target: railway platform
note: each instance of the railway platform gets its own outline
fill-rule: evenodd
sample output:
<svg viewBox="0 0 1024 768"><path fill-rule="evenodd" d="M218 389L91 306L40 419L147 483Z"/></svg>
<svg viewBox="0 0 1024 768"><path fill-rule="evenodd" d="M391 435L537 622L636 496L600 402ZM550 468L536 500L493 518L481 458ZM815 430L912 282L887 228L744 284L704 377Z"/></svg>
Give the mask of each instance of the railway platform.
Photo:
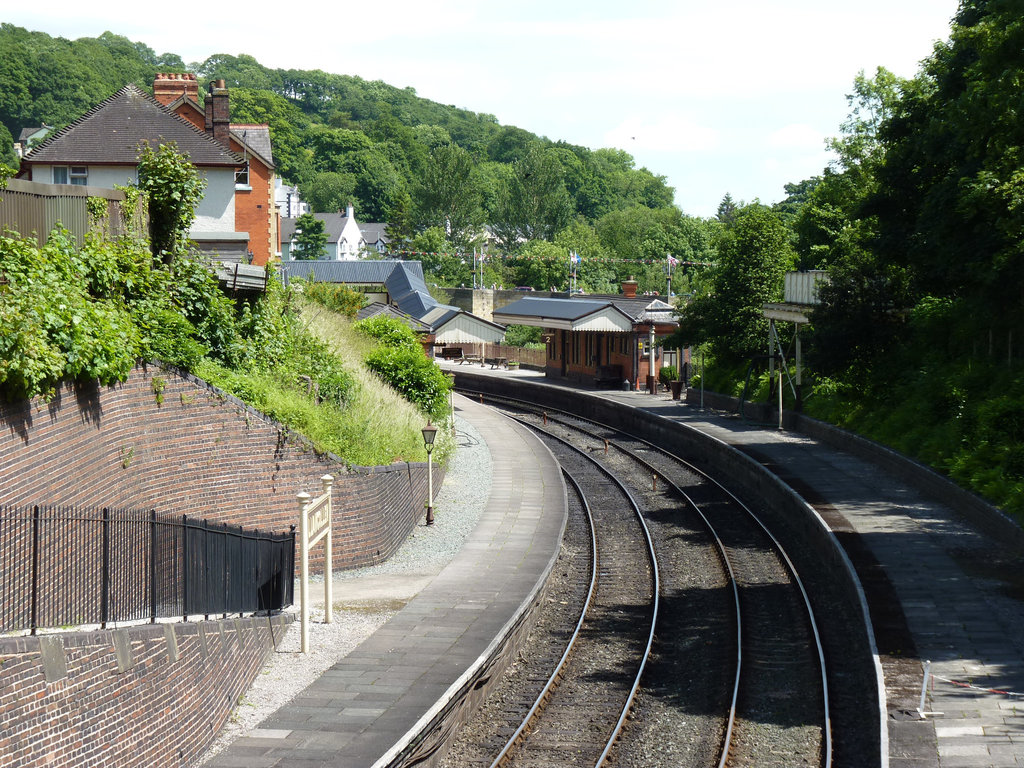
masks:
<svg viewBox="0 0 1024 768"><path fill-rule="evenodd" d="M885 680L888 723L888 765L892 768L996 768L1024 765L1024 570L1017 546L974 526L942 500L919 492L884 467L800 433L750 423L734 415L672 400L669 395L591 389L587 393L655 413L728 443L770 469L815 507L839 534L861 578L869 604ZM519 370L515 376L547 384L542 374ZM509 372L478 371L474 375L509 377Z"/></svg>
<svg viewBox="0 0 1024 768"><path fill-rule="evenodd" d="M324 767L359 768L388 765L395 758L410 754L409 765L429 755L447 736L430 723L453 708L476 706L480 702L471 700L491 677L500 677L500 669L487 668L496 646L527 623L525 616L536 600L558 553L567 513L565 489L561 474L548 449L527 429L476 403L460 398L457 406L461 416L469 420L485 440L492 457L491 491L481 518L455 558L384 625L296 697L253 730L210 759L205 765L218 768ZM446 716L442 730L453 720Z"/></svg>

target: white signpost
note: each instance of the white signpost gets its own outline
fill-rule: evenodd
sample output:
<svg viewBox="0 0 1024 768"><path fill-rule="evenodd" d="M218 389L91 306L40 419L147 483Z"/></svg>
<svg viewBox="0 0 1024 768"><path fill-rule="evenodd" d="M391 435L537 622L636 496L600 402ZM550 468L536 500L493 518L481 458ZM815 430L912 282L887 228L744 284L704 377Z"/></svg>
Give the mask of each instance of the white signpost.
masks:
<svg viewBox="0 0 1024 768"><path fill-rule="evenodd" d="M332 545L331 522L331 491L334 479L330 474L321 477L323 494L311 502L311 496L303 491L296 496L300 506L300 556L301 652L308 653L309 595L309 550L324 537L326 546L324 572L325 598L324 623L332 623Z"/></svg>

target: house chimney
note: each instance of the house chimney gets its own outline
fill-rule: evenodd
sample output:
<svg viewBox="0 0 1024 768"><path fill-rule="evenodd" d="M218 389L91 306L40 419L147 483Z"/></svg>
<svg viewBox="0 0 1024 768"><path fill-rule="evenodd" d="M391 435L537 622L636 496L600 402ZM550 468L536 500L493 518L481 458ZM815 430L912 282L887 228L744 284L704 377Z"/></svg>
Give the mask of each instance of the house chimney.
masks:
<svg viewBox="0 0 1024 768"><path fill-rule="evenodd" d="M353 203L349 202L346 208L346 216L349 220L354 218L354 210Z"/></svg>
<svg viewBox="0 0 1024 768"><path fill-rule="evenodd" d="M230 149L229 137L230 133L230 118L228 96L225 80L219 79L210 82L205 102L205 127L206 133L223 146Z"/></svg>
<svg viewBox="0 0 1024 768"><path fill-rule="evenodd" d="M163 105L168 106L183 96L198 105L198 86L196 75L187 73L156 73L153 84L153 94L155 99Z"/></svg>
<svg viewBox="0 0 1024 768"><path fill-rule="evenodd" d="M623 281L621 287L625 298L635 298L637 292L638 282L631 276L629 280Z"/></svg>

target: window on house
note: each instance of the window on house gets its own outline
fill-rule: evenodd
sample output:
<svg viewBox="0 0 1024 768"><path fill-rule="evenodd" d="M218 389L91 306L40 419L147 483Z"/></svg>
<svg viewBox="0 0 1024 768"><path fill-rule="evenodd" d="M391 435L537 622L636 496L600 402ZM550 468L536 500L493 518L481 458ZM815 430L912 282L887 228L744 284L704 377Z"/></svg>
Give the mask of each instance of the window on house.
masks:
<svg viewBox="0 0 1024 768"><path fill-rule="evenodd" d="M246 160L244 167L237 169L235 173L235 182L236 186L242 186L249 187L249 164Z"/></svg>
<svg viewBox="0 0 1024 768"><path fill-rule="evenodd" d="M52 167L52 180L54 184L68 184L68 167Z"/></svg>
<svg viewBox="0 0 1024 768"><path fill-rule="evenodd" d="M88 168L84 166L70 166L70 184L77 185L85 186L88 182Z"/></svg>

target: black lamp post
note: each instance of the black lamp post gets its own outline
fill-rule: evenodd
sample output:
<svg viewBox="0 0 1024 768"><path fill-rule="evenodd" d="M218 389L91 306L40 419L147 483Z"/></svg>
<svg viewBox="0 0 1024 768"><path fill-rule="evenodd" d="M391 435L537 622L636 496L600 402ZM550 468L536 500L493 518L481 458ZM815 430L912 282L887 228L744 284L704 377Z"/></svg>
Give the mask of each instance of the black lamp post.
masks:
<svg viewBox="0 0 1024 768"><path fill-rule="evenodd" d="M432 481L432 452L437 431L437 427L428 420L428 424L422 429L422 433L424 442L424 446L428 456L428 492L426 522L428 526L434 524Z"/></svg>

